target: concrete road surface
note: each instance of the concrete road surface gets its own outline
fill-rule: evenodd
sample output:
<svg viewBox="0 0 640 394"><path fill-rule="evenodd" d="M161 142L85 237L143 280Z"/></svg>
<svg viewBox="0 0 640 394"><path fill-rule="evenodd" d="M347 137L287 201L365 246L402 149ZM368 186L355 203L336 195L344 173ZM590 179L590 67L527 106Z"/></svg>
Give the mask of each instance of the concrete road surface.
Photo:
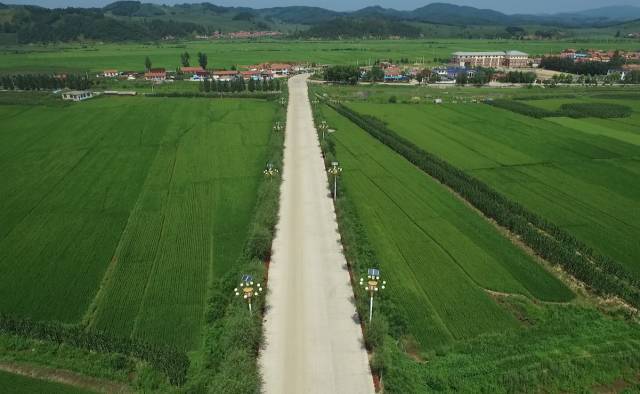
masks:
<svg viewBox="0 0 640 394"><path fill-rule="evenodd" d="M269 287L265 320L265 347L260 357L265 392L269 394L294 393L374 393L374 388L361 330L353 301L353 295L345 259L342 252L333 205L327 186L327 176L313 122L306 84L306 76L295 76L289 80L289 99L286 131L280 216L269 273Z"/></svg>

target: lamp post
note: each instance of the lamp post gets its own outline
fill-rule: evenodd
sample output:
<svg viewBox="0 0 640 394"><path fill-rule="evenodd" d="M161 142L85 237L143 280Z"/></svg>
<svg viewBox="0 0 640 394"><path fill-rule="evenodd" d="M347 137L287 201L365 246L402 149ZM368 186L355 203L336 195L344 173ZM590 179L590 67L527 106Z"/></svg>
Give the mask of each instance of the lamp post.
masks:
<svg viewBox="0 0 640 394"><path fill-rule="evenodd" d="M270 182L271 180L271 179L279 173L279 171L278 169L274 167L272 163L267 163L266 168L263 172L265 176L269 177Z"/></svg>
<svg viewBox="0 0 640 394"><path fill-rule="evenodd" d="M334 201L336 200L337 196L337 179L338 175L342 172L342 168L340 167L338 162L332 162L331 164L331 168L328 169L328 173L334 176L334 186L333 197Z"/></svg>
<svg viewBox="0 0 640 394"><path fill-rule="evenodd" d="M366 284L363 278L360 279L360 285L364 287L365 290L369 292L370 297L369 314L369 322L371 322L372 318L373 300L374 294L380 290L384 290L386 285L386 281L382 281L380 286L380 273L379 269L369 268L367 278Z"/></svg>
<svg viewBox="0 0 640 394"><path fill-rule="evenodd" d="M247 301L249 309L250 315L252 312L252 298L259 296L262 291L261 285L259 283L254 285L253 277L250 275L243 275L240 285L234 289L235 296L241 296L242 294L243 299Z"/></svg>
<svg viewBox="0 0 640 394"><path fill-rule="evenodd" d="M284 128L284 124L282 122L278 121L276 121L275 125L273 127L274 131L279 132L277 131L282 131Z"/></svg>

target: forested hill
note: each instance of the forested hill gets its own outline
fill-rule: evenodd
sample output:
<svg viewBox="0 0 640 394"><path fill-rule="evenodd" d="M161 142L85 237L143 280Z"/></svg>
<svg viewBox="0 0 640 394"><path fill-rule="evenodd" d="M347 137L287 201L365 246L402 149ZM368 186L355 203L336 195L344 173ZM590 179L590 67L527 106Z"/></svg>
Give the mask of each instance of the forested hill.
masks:
<svg viewBox="0 0 640 394"><path fill-rule="evenodd" d="M640 18L640 7L611 7L572 14L535 16L527 15L508 15L495 11L435 2L408 12L378 7L369 7L353 12L339 12L315 7L297 6L256 9L245 7L224 7L209 3L165 5L145 3L138 1L118 1L101 8L76 8L52 9L36 6L0 5L0 43L10 41L21 43L80 41L84 40L105 41L152 41L167 38L192 38L197 35L208 35L214 32L255 31L278 31L294 37L313 38L416 37L422 34L439 37L458 37L464 32L464 37L505 38L505 31L515 31L513 27L535 25L531 33L538 29L557 33L560 29L610 26L635 17Z"/></svg>

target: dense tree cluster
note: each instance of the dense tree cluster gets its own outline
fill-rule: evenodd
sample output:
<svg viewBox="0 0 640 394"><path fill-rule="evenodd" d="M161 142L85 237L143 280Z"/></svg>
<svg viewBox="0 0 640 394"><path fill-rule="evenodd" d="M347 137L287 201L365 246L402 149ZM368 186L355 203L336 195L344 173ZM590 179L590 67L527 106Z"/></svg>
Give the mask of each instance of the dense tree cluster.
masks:
<svg viewBox="0 0 640 394"><path fill-rule="evenodd" d="M553 56L547 57L543 57L540 63L540 67L545 69L558 71L568 73L584 75L606 75L609 70L620 67L624 64L624 59L617 53L609 62L590 61L580 62L576 62L570 58L566 58Z"/></svg>
<svg viewBox="0 0 640 394"><path fill-rule="evenodd" d="M567 272L590 287L597 294L618 296L636 307L640 306L640 281L627 272L621 264L605 256L600 255L565 231L500 194L484 183L437 157L425 151L386 127L383 123L372 117L359 114L343 105L331 106L338 112L347 118L418 167L452 189L484 214L515 234L539 255L553 264L559 265Z"/></svg>
<svg viewBox="0 0 640 394"><path fill-rule="evenodd" d="M336 65L328 67L324 71L324 80L330 82L355 85L360 78L360 71L357 66L349 65Z"/></svg>
<svg viewBox="0 0 640 394"><path fill-rule="evenodd" d="M67 88L77 90L85 90L90 88L94 82L85 75L68 74L64 75L38 74L19 74L17 75L5 75L0 78L0 88L7 90L53 90Z"/></svg>
<svg viewBox="0 0 640 394"><path fill-rule="evenodd" d="M506 73L504 77L500 78L500 82L513 83L523 83L530 84L535 82L537 77L535 72L510 71Z"/></svg>
<svg viewBox="0 0 640 394"><path fill-rule="evenodd" d="M97 352L118 353L138 358L147 361L155 368L166 374L173 385L181 385L185 383L190 362L186 353L173 348L153 345L129 338L122 338L112 337L100 332L89 331L80 326L67 326L57 322L34 321L26 319L21 319L0 314L0 333L20 336L53 342Z"/></svg>

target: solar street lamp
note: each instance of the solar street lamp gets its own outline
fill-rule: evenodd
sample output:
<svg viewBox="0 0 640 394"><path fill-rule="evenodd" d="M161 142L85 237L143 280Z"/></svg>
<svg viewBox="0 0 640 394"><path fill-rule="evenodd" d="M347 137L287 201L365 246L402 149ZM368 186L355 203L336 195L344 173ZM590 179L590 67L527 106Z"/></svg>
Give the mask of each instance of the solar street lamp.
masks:
<svg viewBox="0 0 640 394"><path fill-rule="evenodd" d="M242 296L243 298L248 304L250 315L252 312L252 299L258 296L263 291L260 284L258 283L254 285L253 277L250 275L243 275L242 280L239 287L235 288L234 292L236 296Z"/></svg>
<svg viewBox="0 0 640 394"><path fill-rule="evenodd" d="M279 173L279 171L278 169L274 167L272 163L267 163L265 170L263 172L265 176L269 177L270 182L271 180L271 179Z"/></svg>
<svg viewBox="0 0 640 394"><path fill-rule="evenodd" d="M372 319L372 314L374 294L380 290L384 290L386 285L386 281L382 281L380 284L380 273L379 269L369 268L366 283L363 278L360 278L360 284L365 290L369 292L370 297L369 318L370 323Z"/></svg>
<svg viewBox="0 0 640 394"><path fill-rule="evenodd" d="M280 100L281 105L284 106L285 106L286 102L286 100L283 96Z"/></svg>
<svg viewBox="0 0 640 394"><path fill-rule="evenodd" d="M325 131L328 127L327 123L324 119L323 122L322 120L319 126L318 126L322 133L322 140L326 139L325 138Z"/></svg>
<svg viewBox="0 0 640 394"><path fill-rule="evenodd" d="M284 130L284 126L283 122L277 121L273 127L274 131L280 131Z"/></svg>
<svg viewBox="0 0 640 394"><path fill-rule="evenodd" d="M331 168L328 169L328 173L334 176L334 186L333 197L334 201L336 200L337 196L337 179L338 175L342 172L342 168L340 167L338 162L332 162L331 164Z"/></svg>

